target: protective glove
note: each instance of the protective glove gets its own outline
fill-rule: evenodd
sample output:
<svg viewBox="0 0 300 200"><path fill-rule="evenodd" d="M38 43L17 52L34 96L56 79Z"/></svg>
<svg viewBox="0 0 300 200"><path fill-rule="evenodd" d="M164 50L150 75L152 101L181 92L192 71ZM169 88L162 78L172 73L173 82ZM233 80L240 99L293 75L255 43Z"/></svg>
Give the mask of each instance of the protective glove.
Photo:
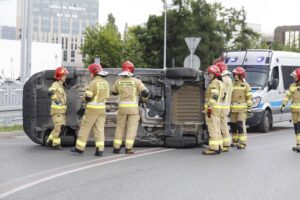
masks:
<svg viewBox="0 0 300 200"><path fill-rule="evenodd" d="M280 111L282 114L285 108L285 105L282 104L280 108Z"/></svg>
<svg viewBox="0 0 300 200"><path fill-rule="evenodd" d="M79 116L83 116L85 112L85 107L81 107L77 112L77 113Z"/></svg>
<svg viewBox="0 0 300 200"><path fill-rule="evenodd" d="M209 119L210 117L211 119L212 109L211 108L208 108L206 113Z"/></svg>

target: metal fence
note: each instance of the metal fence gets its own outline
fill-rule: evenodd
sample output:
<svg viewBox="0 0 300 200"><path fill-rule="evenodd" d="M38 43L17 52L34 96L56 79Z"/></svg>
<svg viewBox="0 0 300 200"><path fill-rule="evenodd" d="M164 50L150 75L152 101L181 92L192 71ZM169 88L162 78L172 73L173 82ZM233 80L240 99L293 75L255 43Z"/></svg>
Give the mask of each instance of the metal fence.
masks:
<svg viewBox="0 0 300 200"><path fill-rule="evenodd" d="M23 89L23 84L22 84L18 82L10 81L6 81L1 85L0 86L0 126L7 126L11 125L22 124L22 109Z"/></svg>

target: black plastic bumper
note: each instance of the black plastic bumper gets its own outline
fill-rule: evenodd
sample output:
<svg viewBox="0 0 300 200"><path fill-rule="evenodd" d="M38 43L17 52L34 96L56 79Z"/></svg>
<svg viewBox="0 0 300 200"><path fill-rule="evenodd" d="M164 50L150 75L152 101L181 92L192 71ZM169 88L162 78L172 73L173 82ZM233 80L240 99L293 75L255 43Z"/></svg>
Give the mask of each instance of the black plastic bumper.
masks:
<svg viewBox="0 0 300 200"><path fill-rule="evenodd" d="M247 125L252 126L257 126L261 121L263 117L264 111L265 110L256 110L251 112L254 114L250 117L252 118L248 118L246 122Z"/></svg>

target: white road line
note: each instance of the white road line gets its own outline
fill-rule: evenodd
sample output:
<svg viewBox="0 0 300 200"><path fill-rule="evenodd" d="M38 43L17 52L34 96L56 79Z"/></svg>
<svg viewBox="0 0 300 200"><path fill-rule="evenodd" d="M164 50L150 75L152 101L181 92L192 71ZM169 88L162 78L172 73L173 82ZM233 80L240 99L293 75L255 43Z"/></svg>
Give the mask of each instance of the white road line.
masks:
<svg viewBox="0 0 300 200"><path fill-rule="evenodd" d="M47 181L63 176L76 172L88 169L105 165L112 163L128 160L136 158L150 155L154 154L161 153L173 150L174 149L163 149L159 150L150 152L146 152L138 154L132 155L127 156L110 160L103 162L92 164L91 164L73 169L55 174L44 178L39 179L30 183L25 184L21 186L8 191L2 194L0 194L0 199L2 199L8 196L28 188ZM78 164L83 164L87 162L82 162L84 163L80 163ZM112 158L114 158L114 156L109 157ZM101 161L100 159L97 160Z"/></svg>

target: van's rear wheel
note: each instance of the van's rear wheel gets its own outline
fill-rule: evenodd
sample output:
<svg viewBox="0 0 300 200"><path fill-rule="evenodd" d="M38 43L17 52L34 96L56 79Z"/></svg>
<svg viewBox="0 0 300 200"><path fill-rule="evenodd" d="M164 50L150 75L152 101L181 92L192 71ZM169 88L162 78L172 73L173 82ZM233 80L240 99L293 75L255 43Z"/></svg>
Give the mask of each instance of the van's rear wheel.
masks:
<svg viewBox="0 0 300 200"><path fill-rule="evenodd" d="M273 124L272 123L272 117L270 111L266 110L265 110L261 121L259 125L257 127L260 132L265 133L269 132L271 129Z"/></svg>

